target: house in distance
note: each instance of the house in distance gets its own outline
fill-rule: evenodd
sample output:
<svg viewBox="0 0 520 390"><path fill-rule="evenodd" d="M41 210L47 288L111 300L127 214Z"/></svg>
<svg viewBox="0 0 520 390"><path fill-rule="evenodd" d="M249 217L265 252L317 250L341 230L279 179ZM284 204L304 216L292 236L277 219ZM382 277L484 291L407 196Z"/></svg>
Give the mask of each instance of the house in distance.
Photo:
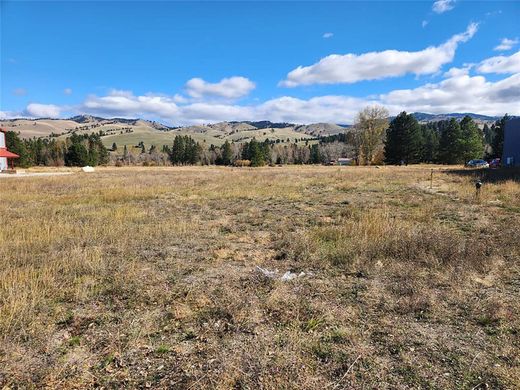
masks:
<svg viewBox="0 0 520 390"><path fill-rule="evenodd" d="M14 159L19 158L17 154L10 152L7 149L5 137L5 130L0 129L0 172L7 171L10 165L14 171Z"/></svg>

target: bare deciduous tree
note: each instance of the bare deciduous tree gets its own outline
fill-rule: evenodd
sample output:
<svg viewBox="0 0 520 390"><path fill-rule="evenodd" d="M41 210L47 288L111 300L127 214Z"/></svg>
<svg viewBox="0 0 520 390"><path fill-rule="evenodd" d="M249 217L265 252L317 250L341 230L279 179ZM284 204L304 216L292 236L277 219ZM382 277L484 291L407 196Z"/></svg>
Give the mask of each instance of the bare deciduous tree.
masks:
<svg viewBox="0 0 520 390"><path fill-rule="evenodd" d="M385 132L388 126L388 118L389 114L386 108L379 106L368 106L358 113L355 126L359 134L360 148L359 152L362 154L365 164L369 165L374 161L374 157L379 154L379 150L383 148L383 145Z"/></svg>

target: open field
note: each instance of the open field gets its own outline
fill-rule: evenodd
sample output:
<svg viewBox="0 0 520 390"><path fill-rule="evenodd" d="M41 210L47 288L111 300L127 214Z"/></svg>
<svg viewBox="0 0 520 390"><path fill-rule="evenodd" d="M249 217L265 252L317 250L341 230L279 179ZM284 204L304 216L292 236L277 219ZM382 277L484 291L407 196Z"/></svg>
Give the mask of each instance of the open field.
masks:
<svg viewBox="0 0 520 390"><path fill-rule="evenodd" d="M430 167L348 167L292 166L254 169L202 167L162 168L101 168L92 174L19 178L0 181L0 386L68 389L102 386L106 388L332 389L353 388L511 389L520 387L520 182L512 180L493 181L493 173L487 178L479 203L474 199L474 177L437 167L430 189Z"/></svg>

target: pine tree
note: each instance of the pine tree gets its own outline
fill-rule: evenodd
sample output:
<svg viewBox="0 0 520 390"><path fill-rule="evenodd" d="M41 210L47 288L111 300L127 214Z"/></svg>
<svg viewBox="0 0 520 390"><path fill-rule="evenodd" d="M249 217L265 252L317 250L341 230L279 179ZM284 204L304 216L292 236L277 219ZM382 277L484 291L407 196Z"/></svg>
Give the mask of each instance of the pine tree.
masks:
<svg viewBox="0 0 520 390"><path fill-rule="evenodd" d="M68 166L84 166L89 164L89 154L87 148L80 142L73 142L69 147L65 156L65 164Z"/></svg>
<svg viewBox="0 0 520 390"><path fill-rule="evenodd" d="M222 165L226 165L227 166L232 164L233 160L233 152L230 144L228 140L227 139L221 148L221 161Z"/></svg>
<svg viewBox="0 0 520 390"><path fill-rule="evenodd" d="M471 117L465 116L460 123L461 133L460 145L461 151L461 156L464 162L477 158L482 158L484 153L484 137L482 131L478 127Z"/></svg>
<svg viewBox="0 0 520 390"><path fill-rule="evenodd" d="M507 114L502 118L495 122L494 129L494 135L492 145L492 158L502 158L504 139L504 134L505 126L506 122L510 119Z"/></svg>
<svg viewBox="0 0 520 390"><path fill-rule="evenodd" d="M111 151L112 150L113 151L117 151L117 144L114 142L112 145Z"/></svg>
<svg viewBox="0 0 520 390"><path fill-rule="evenodd" d="M313 164L319 164L323 162L323 158L320 152L319 145L317 144L313 144L310 148L310 163Z"/></svg>
<svg viewBox="0 0 520 390"><path fill-rule="evenodd" d="M14 160L14 164L17 166L24 167L24 168L30 166L30 154L26 147L25 143L21 140L17 133L13 131L7 131L5 134L5 140L7 149L13 153L19 155L19 159Z"/></svg>
<svg viewBox="0 0 520 390"><path fill-rule="evenodd" d="M182 136L178 135L176 136L175 136L170 156L170 161L171 159L172 164L177 165L183 163L184 159L185 150L184 145L184 139Z"/></svg>
<svg viewBox="0 0 520 390"><path fill-rule="evenodd" d="M265 159L265 151L263 146L262 146L253 138L250 142L245 144L243 147L242 155L242 159L251 161L251 166L256 167L265 165L266 160Z"/></svg>
<svg viewBox="0 0 520 390"><path fill-rule="evenodd" d="M442 126L441 135L439 143L439 162L446 164L456 164L464 162L464 158L461 152L461 146L462 132L459 124L453 117L447 124L446 126Z"/></svg>
<svg viewBox="0 0 520 390"><path fill-rule="evenodd" d="M89 139L88 143L89 147L88 152L88 165L93 166L97 166L99 162L99 154L96 143L93 139Z"/></svg>
<svg viewBox="0 0 520 390"><path fill-rule="evenodd" d="M420 125L413 115L402 112L395 118L391 122L386 134L385 149L385 161L390 164L399 164L404 161L406 163L417 163L421 161L422 155L423 142Z"/></svg>
<svg viewBox="0 0 520 390"><path fill-rule="evenodd" d="M435 125L429 123L426 125L421 125L421 130L423 143L422 150L422 155L421 160L424 162L429 162L429 163L437 161L438 157L439 144L439 140L440 136Z"/></svg>

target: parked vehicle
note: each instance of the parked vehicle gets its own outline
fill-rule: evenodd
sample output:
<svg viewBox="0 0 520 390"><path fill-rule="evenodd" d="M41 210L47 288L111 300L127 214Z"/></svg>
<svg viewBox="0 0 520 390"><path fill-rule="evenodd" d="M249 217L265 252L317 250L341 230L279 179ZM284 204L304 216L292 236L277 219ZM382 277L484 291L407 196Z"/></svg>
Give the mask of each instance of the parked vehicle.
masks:
<svg viewBox="0 0 520 390"><path fill-rule="evenodd" d="M501 165L501 159L499 158L494 158L496 159L492 159L489 163L489 167L492 168L499 168Z"/></svg>
<svg viewBox="0 0 520 390"><path fill-rule="evenodd" d="M489 168L490 165L484 160L480 159L473 159L475 160L471 160L465 164L466 167L473 168Z"/></svg>

